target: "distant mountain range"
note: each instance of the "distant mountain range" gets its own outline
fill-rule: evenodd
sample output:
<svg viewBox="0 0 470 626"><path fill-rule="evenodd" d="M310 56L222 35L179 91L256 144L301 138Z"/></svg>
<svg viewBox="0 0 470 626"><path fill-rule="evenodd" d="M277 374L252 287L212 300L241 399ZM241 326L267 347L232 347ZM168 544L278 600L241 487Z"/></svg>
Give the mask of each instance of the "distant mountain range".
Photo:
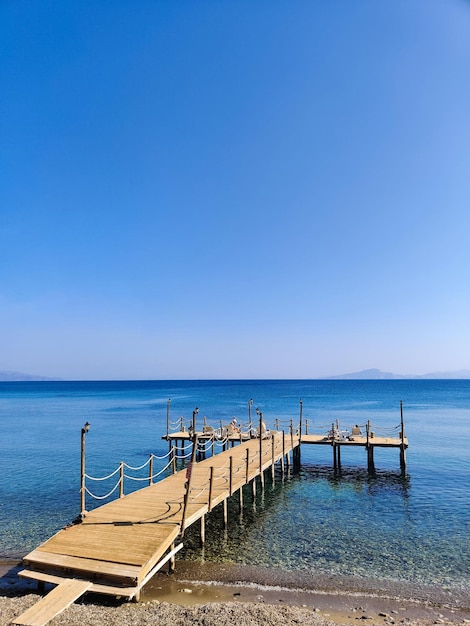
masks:
<svg viewBox="0 0 470 626"><path fill-rule="evenodd" d="M397 379L470 379L470 370L462 370L443 372L436 372L419 375L402 375L389 372L384 372L378 369L373 368L364 370L358 372L326 377L323 379L331 379L338 380L342 379L361 380L374 380Z"/></svg>
<svg viewBox="0 0 470 626"><path fill-rule="evenodd" d="M11 371L0 371L0 381L6 382L23 381L53 381L62 380L59 378L50 378L36 375L32 375L19 372Z"/></svg>

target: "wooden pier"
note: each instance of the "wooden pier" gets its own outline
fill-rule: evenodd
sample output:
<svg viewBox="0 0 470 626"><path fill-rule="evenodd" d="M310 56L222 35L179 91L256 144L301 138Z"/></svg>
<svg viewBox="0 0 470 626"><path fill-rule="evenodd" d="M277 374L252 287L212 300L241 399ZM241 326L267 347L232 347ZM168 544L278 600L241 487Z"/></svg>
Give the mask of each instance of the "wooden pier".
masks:
<svg viewBox="0 0 470 626"><path fill-rule="evenodd" d="M222 505L224 524L228 523L228 499L238 496L239 508L243 507L244 487L250 485L254 500L257 488L263 489L267 471L275 481L275 465L279 464L282 471L292 463L295 470L299 469L301 444L332 446L334 469L341 468L341 448L359 446L366 450L369 471L374 469L374 448L399 448L402 473L406 467L405 451L408 446L401 407L401 425L393 430L395 434L377 435L368 422L365 426L356 425L345 431L336 421L325 433L312 432L312 424L302 420L302 401L299 426L295 427L292 420L283 428L277 419L272 430L267 430L260 412L258 427L254 429L251 419L246 429L230 426L215 428L205 424L198 432L196 428L197 408L188 427L179 422L176 430L171 431L167 413L167 433L162 437L169 442L173 474L153 484L152 455L149 461L149 485L124 496L124 463L120 465L119 498L89 512L85 511L85 496L88 491L85 484L85 439L89 424L82 429L81 492L81 517L24 557L24 569L18 575L37 580L39 585L52 584L57 587L12 623L25 626L42 626L82 595L88 591L137 600L144 585L165 565L173 570L176 554L183 546L185 529L199 521L201 544L205 543L205 517L218 505ZM188 443L191 447L191 460L183 461ZM176 471L178 461L188 463L182 470ZM221 443L223 450L217 454L214 446Z"/></svg>
<svg viewBox="0 0 470 626"><path fill-rule="evenodd" d="M64 590L62 607L59 592L52 598L50 593L13 623L34 626L44 624L86 591L101 593L138 600L142 588L156 572L169 562L172 567L175 553L184 545L180 541L189 526L200 521L201 543L205 540L205 516L220 503L224 508L224 520L227 521L227 503L229 496L238 495L240 506L243 507L243 486L250 484L254 495L258 484L263 488L265 470L270 470L274 478L274 463L284 463L291 453L295 462L300 442L300 436L287 436L282 432L270 432L266 436L250 439L202 461L196 462L197 436L194 437L192 460L188 467L156 483L86 513L82 522L63 529L24 558L25 569L20 572L21 577L31 578L43 583L52 583ZM73 587L78 595L71 600L70 591Z"/></svg>

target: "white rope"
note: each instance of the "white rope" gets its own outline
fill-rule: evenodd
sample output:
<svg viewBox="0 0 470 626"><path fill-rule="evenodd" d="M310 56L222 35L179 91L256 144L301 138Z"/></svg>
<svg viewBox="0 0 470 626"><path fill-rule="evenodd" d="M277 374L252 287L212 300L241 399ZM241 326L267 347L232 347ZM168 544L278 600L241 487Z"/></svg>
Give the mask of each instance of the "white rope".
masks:
<svg viewBox="0 0 470 626"><path fill-rule="evenodd" d="M168 453L167 453L162 456L158 456L152 453L152 458L160 460L162 460L169 456L174 452L175 448L175 446L172 446Z"/></svg>
<svg viewBox="0 0 470 626"><path fill-rule="evenodd" d="M119 480L109 493L103 496L98 496L94 494L85 486L85 490L89 495L95 499L100 500L106 499L107 498L119 487L121 480Z"/></svg>
<svg viewBox="0 0 470 626"><path fill-rule="evenodd" d="M136 467L131 466L124 462L123 461L123 465L124 467L133 471L137 471L142 469L146 467L150 462L150 457L143 465Z"/></svg>
<svg viewBox="0 0 470 626"><path fill-rule="evenodd" d="M97 481L102 481L106 480L110 478L120 471L120 466L110 474L104 477L94 477L89 475L85 473L84 475L86 479Z"/></svg>

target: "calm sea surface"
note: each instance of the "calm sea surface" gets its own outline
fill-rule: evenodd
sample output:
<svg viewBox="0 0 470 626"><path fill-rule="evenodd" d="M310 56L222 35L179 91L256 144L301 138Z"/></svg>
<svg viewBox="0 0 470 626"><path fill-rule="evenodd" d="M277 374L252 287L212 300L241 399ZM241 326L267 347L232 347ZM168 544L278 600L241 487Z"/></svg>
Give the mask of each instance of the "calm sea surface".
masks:
<svg viewBox="0 0 470 626"><path fill-rule="evenodd" d="M342 449L342 471L334 473L330 446L302 446L302 471L272 485L239 515L238 503L234 503L228 532L223 532L217 509L208 523L204 560L305 572L305 577L332 576L408 584L438 585L441 589L466 594L470 591L470 381L209 381L0 383L0 557L22 557L80 513L80 431L86 420L92 425L86 439L87 472L95 477L110 474L122 460L134 467L144 464L151 452L162 457L169 447L161 438L166 432L167 402L171 398L171 421L182 416L189 421L195 407L211 424L228 423L234 416L247 423L249 398L262 410L267 425L273 427L275 418L298 423L300 398L311 430L338 420L342 428L370 421L377 435L400 424L400 400L403 400L406 433L409 440L406 475L401 475L398 450L375 450L376 474L368 475L365 449ZM186 538L185 559L202 559L195 532ZM107 487L101 482L92 486L96 493L104 495ZM87 500L88 509L96 505Z"/></svg>

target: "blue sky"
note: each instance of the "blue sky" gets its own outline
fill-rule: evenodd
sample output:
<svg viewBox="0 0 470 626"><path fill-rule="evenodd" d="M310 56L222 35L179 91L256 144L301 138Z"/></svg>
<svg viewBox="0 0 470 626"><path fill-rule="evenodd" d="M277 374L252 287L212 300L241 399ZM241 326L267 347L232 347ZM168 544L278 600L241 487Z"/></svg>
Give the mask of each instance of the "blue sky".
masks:
<svg viewBox="0 0 470 626"><path fill-rule="evenodd" d="M5 0L0 5L0 66L2 90L0 117L0 369L77 379L200 378L315 378L374 367L407 375L470 367L470 3L463 0L346 0L131 1Z"/></svg>

